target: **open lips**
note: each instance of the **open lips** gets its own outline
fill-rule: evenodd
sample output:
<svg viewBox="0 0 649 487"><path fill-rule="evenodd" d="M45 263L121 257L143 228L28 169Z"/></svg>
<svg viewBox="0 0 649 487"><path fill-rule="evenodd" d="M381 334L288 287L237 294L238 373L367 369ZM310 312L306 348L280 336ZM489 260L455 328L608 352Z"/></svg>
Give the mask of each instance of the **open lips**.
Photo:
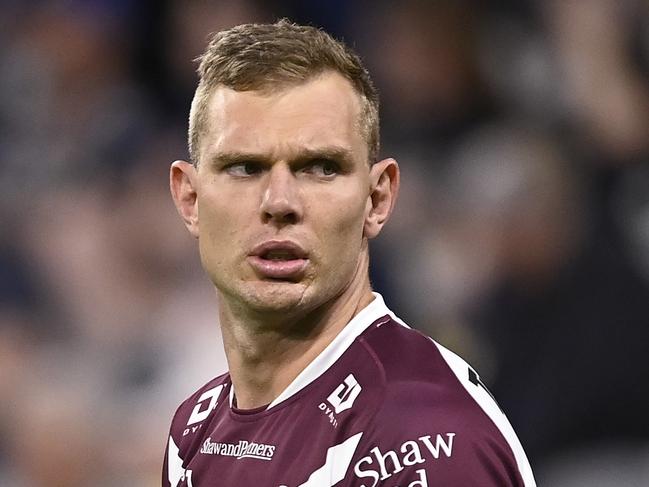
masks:
<svg viewBox="0 0 649 487"><path fill-rule="evenodd" d="M308 255L299 245L291 241L267 241L255 247L249 257L249 263L258 275L263 278L286 280L295 280L300 278L304 271L308 263Z"/></svg>

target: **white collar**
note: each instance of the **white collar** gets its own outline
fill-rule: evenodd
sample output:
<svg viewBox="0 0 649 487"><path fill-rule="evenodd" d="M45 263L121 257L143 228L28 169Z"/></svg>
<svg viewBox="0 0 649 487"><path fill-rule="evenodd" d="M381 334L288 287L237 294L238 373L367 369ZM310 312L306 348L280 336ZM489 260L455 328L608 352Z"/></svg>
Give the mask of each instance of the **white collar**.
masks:
<svg viewBox="0 0 649 487"><path fill-rule="evenodd" d="M342 355L351 345L357 337L365 331L370 325L383 316L388 315L395 318L394 314L388 309L381 295L374 292L374 300L370 303L357 314L351 320L325 349L308 365L304 368L292 382L287 386L285 390L268 405L267 410L286 400L313 382L328 370ZM232 407L234 396L234 390L231 386L230 393L230 406Z"/></svg>
<svg viewBox="0 0 649 487"><path fill-rule="evenodd" d="M354 340L374 322L387 314L392 314L385 304L381 294L373 293L375 298L353 318L324 350L295 378L279 396L268 405L267 410L292 396L318 378L332 366L352 344Z"/></svg>

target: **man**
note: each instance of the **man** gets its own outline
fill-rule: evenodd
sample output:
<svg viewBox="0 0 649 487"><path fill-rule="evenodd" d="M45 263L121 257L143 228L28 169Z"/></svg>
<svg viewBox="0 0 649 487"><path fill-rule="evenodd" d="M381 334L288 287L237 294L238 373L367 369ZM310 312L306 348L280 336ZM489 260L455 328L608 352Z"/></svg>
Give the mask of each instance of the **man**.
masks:
<svg viewBox="0 0 649 487"><path fill-rule="evenodd" d="M244 25L215 34L200 62L200 82L192 104L189 135L191 163L178 161L171 166L170 184L174 202L190 233L198 239L202 264L214 284L219 302L219 318L230 372L209 382L181 405L173 418L163 472L163 486L285 487L378 486L530 486L535 484L526 457L509 423L481 383L476 373L457 356L402 323L370 289L368 240L378 235L393 209L399 186L399 167L394 159L378 160L378 96L357 55L320 30L283 21L272 25Z"/></svg>

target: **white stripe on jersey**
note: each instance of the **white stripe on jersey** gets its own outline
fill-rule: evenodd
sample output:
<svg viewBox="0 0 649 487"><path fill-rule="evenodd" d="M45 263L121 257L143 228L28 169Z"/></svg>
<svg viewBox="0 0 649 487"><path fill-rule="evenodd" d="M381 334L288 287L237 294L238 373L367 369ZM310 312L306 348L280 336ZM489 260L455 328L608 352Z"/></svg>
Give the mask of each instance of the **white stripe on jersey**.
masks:
<svg viewBox="0 0 649 487"><path fill-rule="evenodd" d="M508 420L488 391L483 387L478 387L469 380L469 371L470 367L462 358L431 339L431 340L438 348L442 356L465 389L485 412L497 427L508 443L514 454L519 471L526 487L536 487L536 485L529 462L518 438Z"/></svg>
<svg viewBox="0 0 649 487"><path fill-rule="evenodd" d="M476 387L469 379L468 369L473 370L466 361L429 337L462 385L494 423L508 443L514 454L519 471L526 487L536 487L536 483L527 457L517 436L507 418L488 391L483 387ZM407 328L411 328L392 312L388 310L390 316L397 322Z"/></svg>
<svg viewBox="0 0 649 487"><path fill-rule="evenodd" d="M168 454L168 461L167 465L168 469L168 477L171 487L176 487L185 473L185 469L183 467L183 461L179 454L179 449L170 435L169 439Z"/></svg>
<svg viewBox="0 0 649 487"><path fill-rule="evenodd" d="M324 465L313 472L307 481L297 487L333 487L344 478L363 433L361 432L352 436L341 443L332 447L328 448Z"/></svg>

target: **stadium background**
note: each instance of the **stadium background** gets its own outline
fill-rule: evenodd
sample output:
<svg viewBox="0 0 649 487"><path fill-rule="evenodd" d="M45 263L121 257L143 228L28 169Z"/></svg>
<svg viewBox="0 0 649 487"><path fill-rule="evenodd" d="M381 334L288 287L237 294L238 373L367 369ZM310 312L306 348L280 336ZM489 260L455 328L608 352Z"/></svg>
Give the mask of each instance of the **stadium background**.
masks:
<svg viewBox="0 0 649 487"><path fill-rule="evenodd" d="M542 486L649 486L649 98L649 3L637 0L453 1L137 1L133 0L1 1L0 11L0 486L157 486L169 421L176 405L198 386L224 369L212 289L200 269L195 248L172 207L167 188L168 164L185 156L186 117L195 81L193 58L201 52L208 32L250 21L271 21L284 16L321 26L355 46L372 71L382 95L383 155L395 155L402 165L403 187L396 215L373 247L372 281L402 317L468 358L482 373L520 435Z"/></svg>

